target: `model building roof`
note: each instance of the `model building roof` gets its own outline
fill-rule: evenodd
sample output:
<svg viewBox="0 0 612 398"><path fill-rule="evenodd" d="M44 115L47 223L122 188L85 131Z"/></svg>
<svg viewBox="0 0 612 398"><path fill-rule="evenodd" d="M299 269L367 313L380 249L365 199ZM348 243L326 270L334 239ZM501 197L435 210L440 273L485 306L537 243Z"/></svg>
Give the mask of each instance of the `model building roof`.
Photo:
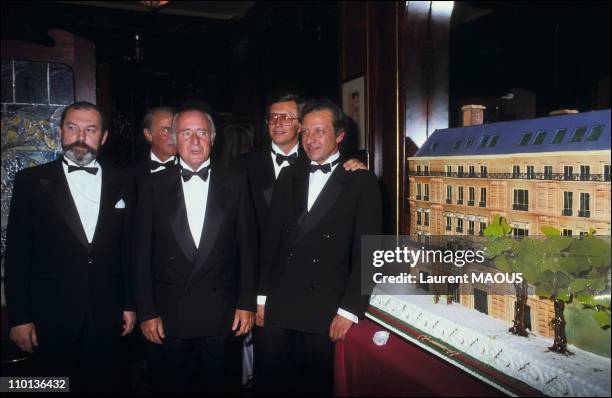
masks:
<svg viewBox="0 0 612 398"><path fill-rule="evenodd" d="M419 157L498 155L505 154L605 150L610 150L611 146L610 128L611 120L611 113L610 109L567 115L553 116L531 119L501 122L463 127L435 130L414 156Z"/></svg>

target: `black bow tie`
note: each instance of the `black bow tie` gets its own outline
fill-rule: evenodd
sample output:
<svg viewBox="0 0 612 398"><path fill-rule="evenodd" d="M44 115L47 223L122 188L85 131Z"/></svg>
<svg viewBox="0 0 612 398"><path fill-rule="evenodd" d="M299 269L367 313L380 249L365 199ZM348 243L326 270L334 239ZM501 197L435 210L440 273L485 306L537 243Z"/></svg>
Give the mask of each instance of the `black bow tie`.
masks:
<svg viewBox="0 0 612 398"><path fill-rule="evenodd" d="M181 168L181 175L183 179L184 183L185 182L189 181L192 177L196 175L200 177L203 181L207 181L207 180L209 176L210 165L209 165L196 172L183 168Z"/></svg>
<svg viewBox="0 0 612 398"><path fill-rule="evenodd" d="M90 174L95 175L96 175L98 171L98 167L92 167L76 166L68 164L65 160L62 162L68 166L68 173L71 173L75 171L84 171Z"/></svg>
<svg viewBox="0 0 612 398"><path fill-rule="evenodd" d="M315 171L319 170L324 173L328 173L332 171L332 167L338 163L339 163L340 159L336 159L336 160L330 163L328 163L320 165L314 164L316 165L310 164L309 167L309 172L312 173L317 172Z"/></svg>
<svg viewBox="0 0 612 398"><path fill-rule="evenodd" d="M150 170L154 170L160 168L158 167L162 167L166 168L172 165L173 163L174 162L170 161L164 163L158 162L154 160L150 160Z"/></svg>
<svg viewBox="0 0 612 398"><path fill-rule="evenodd" d="M291 165L295 164L296 161L298 156L297 152L294 153L290 155L285 155L278 153L276 153L272 148L272 154L273 154L277 157L275 158L277 165L281 166L280 165L285 161L286 161Z"/></svg>

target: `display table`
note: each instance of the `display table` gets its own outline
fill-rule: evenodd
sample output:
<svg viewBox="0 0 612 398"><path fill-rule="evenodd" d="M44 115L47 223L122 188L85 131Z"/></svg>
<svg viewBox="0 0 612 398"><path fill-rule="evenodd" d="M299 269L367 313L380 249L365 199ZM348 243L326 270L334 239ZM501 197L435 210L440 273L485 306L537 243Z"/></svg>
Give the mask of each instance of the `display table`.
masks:
<svg viewBox="0 0 612 398"><path fill-rule="evenodd" d="M416 346L391 333L386 344L380 347L373 343L372 338L375 332L386 329L365 318L351 328L345 341L336 344L335 363L335 396L501 396L505 395L499 391L464 372L458 368L422 350Z"/></svg>

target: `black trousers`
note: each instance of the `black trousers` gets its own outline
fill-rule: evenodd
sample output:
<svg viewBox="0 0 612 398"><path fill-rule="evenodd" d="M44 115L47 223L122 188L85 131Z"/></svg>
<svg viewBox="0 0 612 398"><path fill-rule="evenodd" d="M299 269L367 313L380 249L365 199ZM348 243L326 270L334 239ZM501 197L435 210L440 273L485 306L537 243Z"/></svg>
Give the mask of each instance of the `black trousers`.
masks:
<svg viewBox="0 0 612 398"><path fill-rule="evenodd" d="M257 396L333 396L333 376L334 354L335 345L327 334L313 334L267 326L263 328L256 328L254 336L254 346L255 384Z"/></svg>
<svg viewBox="0 0 612 398"><path fill-rule="evenodd" d="M227 389L226 375L226 354L225 350L226 336L219 336L191 339L180 339L167 336L161 345L147 342L148 363L153 395L166 396L207 395L217 396L225 394Z"/></svg>

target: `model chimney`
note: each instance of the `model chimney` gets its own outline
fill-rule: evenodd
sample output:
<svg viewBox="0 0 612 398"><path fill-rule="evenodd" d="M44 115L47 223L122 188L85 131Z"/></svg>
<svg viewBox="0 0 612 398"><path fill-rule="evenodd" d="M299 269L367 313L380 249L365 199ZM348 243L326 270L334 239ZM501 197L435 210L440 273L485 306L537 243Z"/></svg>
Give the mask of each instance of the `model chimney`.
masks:
<svg viewBox="0 0 612 398"><path fill-rule="evenodd" d="M461 109L462 112L463 126L479 125L484 123L484 111L487 107L480 105L464 105Z"/></svg>
<svg viewBox="0 0 612 398"><path fill-rule="evenodd" d="M579 113L579 111L575 109L562 109L558 110L550 111L549 116L553 116L566 115L575 114Z"/></svg>

